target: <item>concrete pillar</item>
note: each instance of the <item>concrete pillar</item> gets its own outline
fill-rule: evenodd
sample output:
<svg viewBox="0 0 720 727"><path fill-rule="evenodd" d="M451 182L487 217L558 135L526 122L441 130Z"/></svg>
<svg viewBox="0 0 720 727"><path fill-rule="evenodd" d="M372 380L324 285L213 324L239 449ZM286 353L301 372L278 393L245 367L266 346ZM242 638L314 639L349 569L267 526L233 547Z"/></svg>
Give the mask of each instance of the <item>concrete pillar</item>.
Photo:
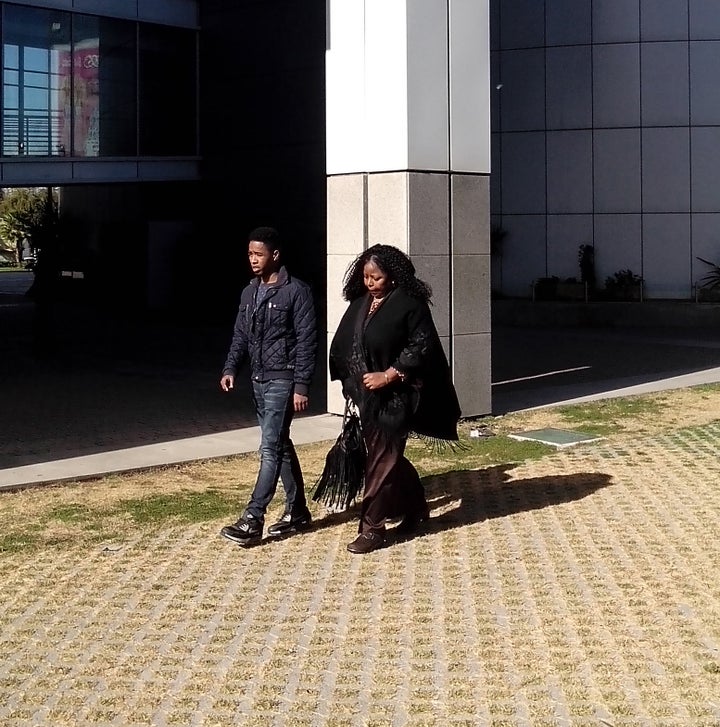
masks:
<svg viewBox="0 0 720 727"><path fill-rule="evenodd" d="M450 361L464 416L490 414L490 261L489 226L490 120L489 87L489 0L328 0L328 49L326 55L328 254L328 342L347 304L341 298L342 279L349 263L364 249L375 243L393 244L410 255L420 276L433 287L433 314ZM328 411L341 413L343 400L337 384L328 384Z"/></svg>

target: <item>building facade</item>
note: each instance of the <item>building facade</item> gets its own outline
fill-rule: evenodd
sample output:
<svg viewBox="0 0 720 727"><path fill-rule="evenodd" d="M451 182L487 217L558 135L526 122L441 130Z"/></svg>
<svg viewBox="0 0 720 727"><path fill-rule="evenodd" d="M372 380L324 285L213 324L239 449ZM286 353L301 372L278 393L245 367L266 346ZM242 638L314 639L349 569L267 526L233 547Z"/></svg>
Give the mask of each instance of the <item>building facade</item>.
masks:
<svg viewBox="0 0 720 727"><path fill-rule="evenodd" d="M503 296L528 297L532 280L543 277L579 278L578 250L581 243L594 246L598 285L619 270L630 270L643 278L645 298L690 299L695 284L709 269L698 258L720 262L720 96L717 91L717 70L720 65L720 5L709 0L495 0L491 3L492 91L493 107L491 207L493 224L506 233L493 261L493 288Z"/></svg>

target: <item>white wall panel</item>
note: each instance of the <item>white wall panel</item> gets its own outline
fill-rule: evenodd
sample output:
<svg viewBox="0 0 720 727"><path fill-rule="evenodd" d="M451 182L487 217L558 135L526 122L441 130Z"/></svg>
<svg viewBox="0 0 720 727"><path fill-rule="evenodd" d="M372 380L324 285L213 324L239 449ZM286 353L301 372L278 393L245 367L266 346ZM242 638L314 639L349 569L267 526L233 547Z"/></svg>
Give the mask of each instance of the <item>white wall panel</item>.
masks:
<svg viewBox="0 0 720 727"><path fill-rule="evenodd" d="M366 158L368 171L388 171L408 168L408 50L406 0L365 0L366 13L365 32L365 81L366 115Z"/></svg>
<svg viewBox="0 0 720 727"><path fill-rule="evenodd" d="M407 96L408 158L405 168L429 170L445 170L449 169L448 86L448 16L446 3L435 0L411 0L407 7L407 77ZM487 54L486 43L484 49Z"/></svg>
<svg viewBox="0 0 720 727"><path fill-rule="evenodd" d="M364 15L364 0L330 0L329 48L326 54L326 169L328 174L366 171L365 136Z"/></svg>
<svg viewBox="0 0 720 727"><path fill-rule="evenodd" d="M450 44L450 155L449 166L453 171L490 173L490 87L489 42L489 15L488 0L450 0L449 40Z"/></svg>

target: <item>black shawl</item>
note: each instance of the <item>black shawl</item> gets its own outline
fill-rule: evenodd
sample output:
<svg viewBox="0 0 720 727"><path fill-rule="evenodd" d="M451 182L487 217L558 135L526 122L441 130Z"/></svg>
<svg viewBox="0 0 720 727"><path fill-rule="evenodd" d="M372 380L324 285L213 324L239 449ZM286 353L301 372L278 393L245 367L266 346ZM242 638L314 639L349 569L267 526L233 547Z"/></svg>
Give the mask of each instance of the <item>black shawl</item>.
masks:
<svg viewBox="0 0 720 727"><path fill-rule="evenodd" d="M344 394L358 406L362 421L371 421L388 434L406 435L412 433L434 439L458 441L457 424L460 417L460 408L447 361L428 304L398 288L390 292L374 314L367 318L371 297L367 294L352 301L345 312L330 346L329 363L331 380L341 380ZM406 375L405 382L396 381L378 390L367 391L362 384L362 375L367 372L382 372L392 366Z"/></svg>

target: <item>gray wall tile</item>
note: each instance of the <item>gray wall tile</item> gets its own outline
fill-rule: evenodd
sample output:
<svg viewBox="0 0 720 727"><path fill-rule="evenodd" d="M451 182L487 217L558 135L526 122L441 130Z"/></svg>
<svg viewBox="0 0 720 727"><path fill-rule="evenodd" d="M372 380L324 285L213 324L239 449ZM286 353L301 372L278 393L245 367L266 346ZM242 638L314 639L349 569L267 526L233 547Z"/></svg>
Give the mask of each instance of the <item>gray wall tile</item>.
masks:
<svg viewBox="0 0 720 727"><path fill-rule="evenodd" d="M503 85L500 95L501 112L500 117L502 131L519 130L532 130L544 128L545 116L545 85L544 50L535 50L502 51L500 74Z"/></svg>
<svg viewBox="0 0 720 727"><path fill-rule="evenodd" d="M546 219L544 215L505 215L502 219L507 234L503 242L502 273L502 287L504 294L530 298L531 284L535 278L547 276L546 255Z"/></svg>
<svg viewBox="0 0 720 727"><path fill-rule="evenodd" d="M502 134L502 186L503 214L524 213L544 213L546 209L545 188L545 134L541 132Z"/></svg>
<svg viewBox="0 0 720 727"><path fill-rule="evenodd" d="M691 163L692 175L692 211L697 212L720 212L720 128L714 127L691 129L692 150Z"/></svg>
<svg viewBox="0 0 720 727"><path fill-rule="evenodd" d="M688 38L688 0L641 0L641 12L640 17L641 39L645 41L666 40L679 40Z"/></svg>
<svg viewBox="0 0 720 727"><path fill-rule="evenodd" d="M418 254L431 255L449 255L449 193L448 189L449 179L446 174L433 174L409 173L408 188L408 232L411 248L408 252L414 255Z"/></svg>
<svg viewBox="0 0 720 727"><path fill-rule="evenodd" d="M574 212L579 213L592 212L593 207L592 178L592 131L558 131L547 133L547 207L548 213Z"/></svg>
<svg viewBox="0 0 720 727"><path fill-rule="evenodd" d="M642 274L642 252L641 215L637 214L615 215L601 215L595 215L594 225L595 253L595 261L598 287L604 287L605 279L620 270L629 269L636 274Z"/></svg>
<svg viewBox="0 0 720 727"><path fill-rule="evenodd" d="M696 125L720 124L720 95L717 90L718 86L718 70L720 66L720 41L690 42L690 83L691 105L691 124Z"/></svg>
<svg viewBox="0 0 720 727"><path fill-rule="evenodd" d="M597 130L594 135L594 209L596 213L629 212L641 212L640 161L640 129L635 129Z"/></svg>
<svg viewBox="0 0 720 727"><path fill-rule="evenodd" d="M688 43L682 42L669 43L664 42L643 44L641 52L641 70L642 122L644 126L651 125L688 125L689 119Z"/></svg>
<svg viewBox="0 0 720 727"><path fill-rule="evenodd" d="M520 48L539 47L544 45L544 4L535 0L501 0L500 13L500 31L502 47L507 48Z"/></svg>
<svg viewBox="0 0 720 727"><path fill-rule="evenodd" d="M452 175L450 180L451 188L451 220L452 250L453 254L490 254L489 232L490 227L489 218L489 177L480 175Z"/></svg>
<svg viewBox="0 0 720 727"><path fill-rule="evenodd" d="M640 120L640 67L639 44L620 44L593 47L593 107L595 127L639 126Z"/></svg>
<svg viewBox="0 0 720 727"><path fill-rule="evenodd" d="M593 42L600 43L609 43L635 41L639 40L639 0L594 0L592 4L592 20Z"/></svg>
<svg viewBox="0 0 720 727"><path fill-rule="evenodd" d="M581 276L579 265L579 247L583 244L593 244L593 222L592 215L584 215L549 215L547 219L547 267L550 275L555 275L562 279L574 277L580 280Z"/></svg>
<svg viewBox="0 0 720 727"><path fill-rule="evenodd" d="M501 185L501 166L500 162L501 138L501 134L491 134L491 143L492 165L490 180L491 209L500 212L502 208Z"/></svg>
<svg viewBox="0 0 720 727"><path fill-rule="evenodd" d="M688 298L691 294L690 243L690 214L645 214L643 218L643 252L644 266L643 273L645 293L648 297L663 298Z"/></svg>
<svg viewBox="0 0 720 727"><path fill-rule="evenodd" d="M490 319L490 299L486 292L490 290L490 259L488 255L456 255L452 257L453 275L453 299L454 303L453 318L454 333L459 335L463 335L490 331L491 326Z"/></svg>
<svg viewBox="0 0 720 727"><path fill-rule="evenodd" d="M691 279L694 283L699 282L712 269L696 258L700 257L712 263L720 265L720 237L717 232L720 228L720 213L701 213L691 215L692 225Z"/></svg>
<svg viewBox="0 0 720 727"><path fill-rule="evenodd" d="M717 0L689 0L690 26L690 39L697 39L720 38L720 13L718 13L718 4Z"/></svg>
<svg viewBox="0 0 720 727"><path fill-rule="evenodd" d="M546 54L546 114L547 128L552 129L588 128L592 126L592 75L590 46L574 46L576 47L548 48Z"/></svg>
<svg viewBox="0 0 720 727"><path fill-rule="evenodd" d="M412 261L416 269L417 276L428 283L432 287L433 294L431 310L438 331L441 336L447 336L450 332L450 291L451 287L450 268L450 258L446 256L440 256L417 254L411 252Z"/></svg>
<svg viewBox="0 0 720 727"><path fill-rule="evenodd" d="M685 128L647 128L642 130L642 192L644 212L688 212L690 208L690 178L689 129Z"/></svg>
<svg viewBox="0 0 720 727"><path fill-rule="evenodd" d="M453 354L451 362L454 383L461 402L463 416L473 416L492 413L491 393L491 333L458 336L454 336L452 342Z"/></svg>
<svg viewBox="0 0 720 727"><path fill-rule="evenodd" d="M555 45L588 44L591 40L591 4L590 0L545 0L546 12L546 42L548 46Z"/></svg>

